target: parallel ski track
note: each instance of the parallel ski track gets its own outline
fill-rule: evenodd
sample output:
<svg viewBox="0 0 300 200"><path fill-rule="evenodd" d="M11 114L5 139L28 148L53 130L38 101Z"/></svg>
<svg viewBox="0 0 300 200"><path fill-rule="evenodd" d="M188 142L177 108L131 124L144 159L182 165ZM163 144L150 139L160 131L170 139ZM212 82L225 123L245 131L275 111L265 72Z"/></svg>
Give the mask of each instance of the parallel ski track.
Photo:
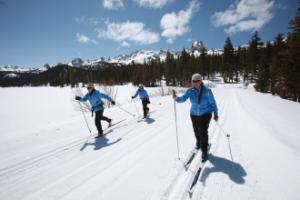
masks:
<svg viewBox="0 0 300 200"><path fill-rule="evenodd" d="M4 168L0 169L0 178L4 178L8 176L28 170L35 166L35 164L39 163L42 161L48 160L61 154L64 154L70 151L77 150L79 146L83 144L89 140L89 139L93 139L95 135L90 135L87 137L81 138L68 143L60 146L51 150L47 151L37 155L21 161L14 164L8 166ZM137 119L136 117L129 120L125 120L125 121L118 124L110 129L104 130L106 131L105 135L109 134L111 131L125 126L135 125ZM125 136L129 133L122 135L123 138Z"/></svg>
<svg viewBox="0 0 300 200"><path fill-rule="evenodd" d="M93 165L99 162L101 163L109 157L114 154L118 154L118 156L114 156L113 163L111 160L108 165L102 166L99 171L103 170L104 171L109 168L109 166L113 165L123 159L128 154L135 151L149 141L156 138L156 134L159 135L167 130L170 125L173 121L166 118L168 120L160 119L165 116L158 115L164 112L165 109L171 109L167 107L168 108L162 108L162 112L157 114L154 119L159 121L157 122L164 124L158 131L156 126L150 127L146 124L136 124L136 118L126 121L122 124L120 126L126 125L126 127L119 136L123 139L126 137L126 140L124 142L117 145L109 151L102 152L100 157L75 170L53 182L51 182L28 197L29 199L48 190L72 176ZM10 169L2 169L2 173L0 175L1 178L5 176L9 177L13 177L14 181L22 182L23 174L18 180L17 177L18 175L14 177L14 175L29 169L34 168L35 170L38 165L44 166L41 161L49 160L60 155L64 156L65 155L72 150L77 150L73 153L77 153L79 150L78 146L82 145L84 141L93 136L89 136L72 142L62 146L46 152L37 156L27 159L16 164ZM141 126L145 127L143 134L137 134L131 137L127 137L129 135L135 133L134 129ZM75 159L79 159L86 154L80 154L80 157Z"/></svg>
<svg viewBox="0 0 300 200"><path fill-rule="evenodd" d="M117 146L113 149L100 155L102 156L82 166L60 178L28 196L24 199L31 199L37 196L61 183L65 182L69 178L75 175L80 173L85 170L89 167L98 163L102 163L101 167L98 168L93 174L89 175L81 182L77 183L75 187L79 187L82 184L87 180L88 180L96 174L99 175L99 173L105 173L105 171L109 169L112 165L116 165L124 159L126 159L126 155L128 155L133 152L138 151L138 148L145 146L145 142L149 142L168 130L167 128L174 122L172 120L168 123L164 123L164 126L159 130L155 127L149 128L144 131L143 134L138 134L134 137L128 139L126 143L123 143ZM107 158L112 156L112 154L114 159L107 162L103 162L108 160ZM64 195L68 194L72 189L64 193ZM123 152L117 156L115 155L120 152ZM102 164L105 163L105 166Z"/></svg>

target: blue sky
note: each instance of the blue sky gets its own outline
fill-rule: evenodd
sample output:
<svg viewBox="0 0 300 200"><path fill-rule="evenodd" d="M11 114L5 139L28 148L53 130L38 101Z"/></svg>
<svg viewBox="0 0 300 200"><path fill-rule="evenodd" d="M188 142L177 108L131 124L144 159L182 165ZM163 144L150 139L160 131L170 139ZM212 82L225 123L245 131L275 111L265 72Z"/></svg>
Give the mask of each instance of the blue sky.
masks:
<svg viewBox="0 0 300 200"><path fill-rule="evenodd" d="M226 37L230 36L234 45L246 44L255 30L258 30L260 36L264 41L271 40L279 33L288 34L288 23L296 14L297 0L159 0L0 0L0 65L15 65L27 67L38 67L47 63L52 64L71 61L75 56L83 59L104 58L130 53L135 50L143 49L156 50L164 49L179 50L190 46L193 40L202 40L207 48L223 48Z"/></svg>

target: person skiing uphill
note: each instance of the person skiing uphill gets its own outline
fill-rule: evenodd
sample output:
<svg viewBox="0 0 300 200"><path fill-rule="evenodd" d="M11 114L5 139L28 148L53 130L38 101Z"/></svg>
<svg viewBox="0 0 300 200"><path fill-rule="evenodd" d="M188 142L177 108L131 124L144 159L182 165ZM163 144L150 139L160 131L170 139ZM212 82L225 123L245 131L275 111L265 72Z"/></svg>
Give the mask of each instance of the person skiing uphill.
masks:
<svg viewBox="0 0 300 200"><path fill-rule="evenodd" d="M149 112L149 109L147 105L150 104L149 96L147 92L144 88L142 84L139 84L139 87L134 96L132 96L132 99L136 98L138 95L140 99L141 99L143 107L144 118L146 118Z"/></svg>
<svg viewBox="0 0 300 200"><path fill-rule="evenodd" d="M190 114L195 135L196 139L196 150L201 148L202 154L202 160L206 160L208 155L208 129L212 116L212 112L214 115L214 121L218 121L219 117L218 116L218 109L215 101L214 96L211 90L204 86L201 75L197 73L192 76L192 87L187 90L181 97L178 97L175 91L173 89L173 98L177 103L181 103L185 102L189 97L191 104Z"/></svg>
<svg viewBox="0 0 300 200"><path fill-rule="evenodd" d="M97 128L98 132L98 135L95 137L99 137L103 136L103 131L101 123L101 120L107 121L109 124L109 128L112 124L112 119L103 116L104 109L102 99L106 99L112 103L114 105L115 105L115 101L110 97L105 94L101 93L97 90L95 88L93 84L88 84L87 88L88 92L84 97L82 97L76 96L75 99L81 102L89 101L92 107L92 112L95 112L95 124Z"/></svg>

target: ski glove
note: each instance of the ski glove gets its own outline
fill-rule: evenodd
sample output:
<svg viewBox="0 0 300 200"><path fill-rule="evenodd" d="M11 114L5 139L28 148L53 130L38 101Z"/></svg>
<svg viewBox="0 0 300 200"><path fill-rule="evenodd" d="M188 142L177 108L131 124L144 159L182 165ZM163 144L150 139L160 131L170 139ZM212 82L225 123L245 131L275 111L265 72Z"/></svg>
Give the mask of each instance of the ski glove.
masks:
<svg viewBox="0 0 300 200"><path fill-rule="evenodd" d="M77 101L81 100L81 97L80 96L76 96L75 99L75 100L79 100Z"/></svg>
<svg viewBox="0 0 300 200"><path fill-rule="evenodd" d="M113 106L114 105L117 103L114 101L111 102Z"/></svg>
<svg viewBox="0 0 300 200"><path fill-rule="evenodd" d="M217 122L219 118L218 116L214 116L214 120Z"/></svg>
<svg viewBox="0 0 300 200"><path fill-rule="evenodd" d="M134 99L136 97L133 96L130 98Z"/></svg>

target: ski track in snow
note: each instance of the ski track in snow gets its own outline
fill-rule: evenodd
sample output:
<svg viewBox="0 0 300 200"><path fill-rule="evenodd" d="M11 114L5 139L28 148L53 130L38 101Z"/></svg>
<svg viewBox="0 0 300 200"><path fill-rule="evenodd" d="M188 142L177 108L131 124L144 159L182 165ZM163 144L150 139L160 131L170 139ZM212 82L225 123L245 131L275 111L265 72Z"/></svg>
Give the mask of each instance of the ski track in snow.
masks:
<svg viewBox="0 0 300 200"><path fill-rule="evenodd" d="M189 103L177 104L180 153L181 161L177 160L173 104L171 96L154 98L153 102L158 101L162 104L150 104L150 109L156 111L151 114L150 119L137 123L137 118L133 118L115 107L105 110L104 115L111 117L116 121L126 118L126 120L108 130L104 138L96 140L87 131L81 113L70 100L75 93L68 88L60 89L43 87L32 89L28 88L0 89L0 93L3 97L0 101L1 109L4 113L0 114L3 125L1 129L2 137L0 141L0 199L49 199L138 199L190 199L187 193L190 182L200 163L201 152L197 154L187 171L183 168L183 163L194 146L195 142L189 114ZM300 181L299 136L300 108L299 104L268 95L240 88L235 85L227 85L213 89L219 109L220 122L226 134L212 121L209 128L210 141L212 145L210 152L211 156L203 168L191 199L297 199ZM16 109L5 118L11 109L6 108L11 102L14 106L25 91L30 94L24 100L27 106L23 115ZM36 91L41 91L45 97L56 94L48 109L44 104L31 100L37 98ZM141 113L141 105L124 98L118 101L124 103L122 107L136 114L137 108ZM19 130L10 122L13 116L28 117L23 124L19 118L15 123L23 129ZM231 159L226 136L227 132L231 135L230 140L233 157L233 162ZM90 127L95 132L93 119L86 113ZM124 86L126 92L122 90L120 96L128 96L129 89ZM8 97L16 92L16 100L12 100ZM49 115L42 116L41 108ZM63 103L56 108L55 103ZM34 128L35 122L40 124ZM23 108L17 105L15 109ZM31 111L31 116L27 115Z"/></svg>

